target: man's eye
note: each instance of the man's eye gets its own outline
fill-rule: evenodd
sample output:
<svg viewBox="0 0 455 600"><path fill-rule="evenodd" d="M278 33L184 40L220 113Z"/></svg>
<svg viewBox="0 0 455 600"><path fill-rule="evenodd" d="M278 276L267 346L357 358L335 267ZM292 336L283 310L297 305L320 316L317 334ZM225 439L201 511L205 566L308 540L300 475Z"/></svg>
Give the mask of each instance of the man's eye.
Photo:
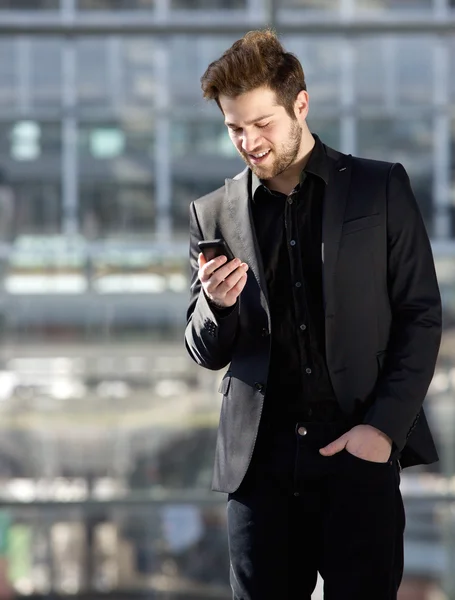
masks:
<svg viewBox="0 0 455 600"><path fill-rule="evenodd" d="M262 129L268 127L270 124L271 123L267 123L262 125L257 125L258 128Z"/></svg>
<svg viewBox="0 0 455 600"><path fill-rule="evenodd" d="M241 132L241 128L231 127L230 126L230 130L234 133L238 133Z"/></svg>

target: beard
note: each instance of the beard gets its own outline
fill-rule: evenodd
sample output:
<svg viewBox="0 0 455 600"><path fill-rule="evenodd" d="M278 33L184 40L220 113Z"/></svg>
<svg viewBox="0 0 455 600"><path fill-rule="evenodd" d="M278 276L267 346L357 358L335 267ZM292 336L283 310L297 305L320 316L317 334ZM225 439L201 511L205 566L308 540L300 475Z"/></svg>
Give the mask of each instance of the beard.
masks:
<svg viewBox="0 0 455 600"><path fill-rule="evenodd" d="M288 141L281 146L280 150L276 153L272 148L267 159L268 164L260 165L253 164L250 160L248 154L241 151L240 154L248 166L260 180L268 180L274 178L282 173L295 162L299 154L302 136L302 128L297 121L292 121L291 128Z"/></svg>

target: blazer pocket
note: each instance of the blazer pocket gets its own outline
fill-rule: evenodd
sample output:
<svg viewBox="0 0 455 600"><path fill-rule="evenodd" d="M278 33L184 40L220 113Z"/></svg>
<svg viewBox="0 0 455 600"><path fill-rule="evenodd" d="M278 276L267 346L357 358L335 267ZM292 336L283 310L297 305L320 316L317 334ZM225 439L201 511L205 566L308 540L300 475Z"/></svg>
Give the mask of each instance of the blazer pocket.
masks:
<svg viewBox="0 0 455 600"><path fill-rule="evenodd" d="M345 222L343 223L342 234L347 235L351 234L355 232L379 226L381 223L381 215L377 214L363 217Z"/></svg>
<svg viewBox="0 0 455 600"><path fill-rule="evenodd" d="M223 378L218 389L218 392L224 395L224 396L228 394L232 377L230 373L226 373Z"/></svg>

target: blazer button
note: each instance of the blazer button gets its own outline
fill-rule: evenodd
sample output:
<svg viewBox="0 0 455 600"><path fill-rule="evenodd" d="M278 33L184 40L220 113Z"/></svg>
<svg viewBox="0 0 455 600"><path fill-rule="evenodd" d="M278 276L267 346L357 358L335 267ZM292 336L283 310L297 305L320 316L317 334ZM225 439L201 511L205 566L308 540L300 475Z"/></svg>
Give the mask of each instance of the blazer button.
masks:
<svg viewBox="0 0 455 600"><path fill-rule="evenodd" d="M266 337L269 336L269 330L267 328L263 328L262 331L262 337Z"/></svg>
<svg viewBox="0 0 455 600"><path fill-rule="evenodd" d="M263 391L264 386L263 384L259 382L255 382L254 386L256 390L257 390L261 392Z"/></svg>

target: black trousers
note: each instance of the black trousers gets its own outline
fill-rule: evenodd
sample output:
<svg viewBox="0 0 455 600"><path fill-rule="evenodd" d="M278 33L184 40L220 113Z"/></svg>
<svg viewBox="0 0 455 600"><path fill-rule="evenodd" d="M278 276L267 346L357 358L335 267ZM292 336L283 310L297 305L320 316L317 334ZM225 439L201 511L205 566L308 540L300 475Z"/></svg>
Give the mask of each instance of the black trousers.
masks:
<svg viewBox="0 0 455 600"><path fill-rule="evenodd" d="M403 571L403 537L405 517L399 485L400 481L399 465L394 458L385 464L368 462L351 455L345 450L332 457L324 457L317 451L350 428L338 423L293 423L274 432L260 435L247 476L238 490L229 496L227 506L229 547L231 564L230 579L234 600L310 600L319 572L324 580L324 600L396 600Z"/></svg>

